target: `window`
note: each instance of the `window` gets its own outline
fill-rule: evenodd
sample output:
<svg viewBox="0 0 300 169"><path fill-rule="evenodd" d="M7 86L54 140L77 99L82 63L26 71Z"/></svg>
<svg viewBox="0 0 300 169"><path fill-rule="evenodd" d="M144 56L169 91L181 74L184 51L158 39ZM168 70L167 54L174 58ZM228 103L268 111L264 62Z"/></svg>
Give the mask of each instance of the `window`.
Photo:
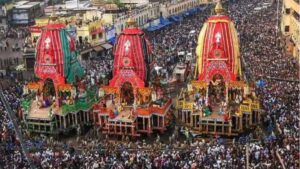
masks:
<svg viewBox="0 0 300 169"><path fill-rule="evenodd" d="M286 8L285 12L286 14L290 14L290 8Z"/></svg>
<svg viewBox="0 0 300 169"><path fill-rule="evenodd" d="M98 35L99 39L102 39L103 37L103 33L99 33Z"/></svg>
<svg viewBox="0 0 300 169"><path fill-rule="evenodd" d="M285 26L285 32L289 32L289 26Z"/></svg>

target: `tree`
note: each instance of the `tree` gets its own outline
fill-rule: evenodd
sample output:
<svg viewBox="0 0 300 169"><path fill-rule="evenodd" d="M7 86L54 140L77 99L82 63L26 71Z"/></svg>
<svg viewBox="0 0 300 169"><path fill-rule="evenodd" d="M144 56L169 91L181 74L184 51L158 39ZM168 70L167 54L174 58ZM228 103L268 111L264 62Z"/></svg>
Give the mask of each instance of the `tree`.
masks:
<svg viewBox="0 0 300 169"><path fill-rule="evenodd" d="M112 3L117 5L119 9L124 7L125 5L119 0L111 0L111 4Z"/></svg>

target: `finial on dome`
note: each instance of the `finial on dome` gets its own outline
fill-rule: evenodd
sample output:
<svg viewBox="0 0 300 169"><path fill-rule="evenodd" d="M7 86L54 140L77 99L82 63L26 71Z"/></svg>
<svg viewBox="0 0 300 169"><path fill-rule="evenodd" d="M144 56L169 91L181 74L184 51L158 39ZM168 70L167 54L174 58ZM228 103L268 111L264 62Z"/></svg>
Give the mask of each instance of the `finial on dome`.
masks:
<svg viewBox="0 0 300 169"><path fill-rule="evenodd" d="M50 16L49 20L50 19L53 23L54 22L58 19L58 16L53 12Z"/></svg>
<svg viewBox="0 0 300 169"><path fill-rule="evenodd" d="M57 21L58 17L55 12L55 8L53 4L52 5L52 12L50 16L49 17L48 24L50 21L55 22Z"/></svg>
<svg viewBox="0 0 300 169"><path fill-rule="evenodd" d="M136 22L132 17L131 5L129 8L129 17L127 21L126 20L126 25L128 28L132 27L130 28L135 27L137 26L137 24Z"/></svg>
<svg viewBox="0 0 300 169"><path fill-rule="evenodd" d="M130 16L126 22L126 26L129 27L136 27L136 21Z"/></svg>
<svg viewBox="0 0 300 169"><path fill-rule="evenodd" d="M221 0L219 0L216 5L215 7L215 11L217 15L219 15L223 13L224 12L224 8L222 6Z"/></svg>

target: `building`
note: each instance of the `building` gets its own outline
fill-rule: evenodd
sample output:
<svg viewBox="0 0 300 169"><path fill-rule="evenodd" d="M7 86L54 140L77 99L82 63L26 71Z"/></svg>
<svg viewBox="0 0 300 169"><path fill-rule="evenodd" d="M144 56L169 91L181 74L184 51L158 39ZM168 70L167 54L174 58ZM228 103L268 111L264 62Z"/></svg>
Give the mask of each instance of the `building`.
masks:
<svg viewBox="0 0 300 169"><path fill-rule="evenodd" d="M77 25L77 29L76 27L77 33L77 39L79 42L80 43L84 43L84 41L88 42L91 46L95 46L105 42L106 41L105 36L105 32L103 24L101 20L95 20L95 21L88 22L90 21L81 21L83 22L81 25Z"/></svg>
<svg viewBox="0 0 300 169"><path fill-rule="evenodd" d="M159 16L159 3L157 2L155 3L153 3L142 5L138 7L137 7L130 12L124 13L115 14L111 14L112 16L113 23L116 29L117 34L121 33L125 27L126 23L126 22L130 16L137 22L137 26L143 28L144 28L148 27L151 22L158 22L160 14Z"/></svg>
<svg viewBox="0 0 300 169"><path fill-rule="evenodd" d="M10 1L5 2L7 3L0 4L1 5L0 10L0 30L3 29L7 29L7 28L9 24L10 19L12 10L14 6L12 2Z"/></svg>
<svg viewBox="0 0 300 169"><path fill-rule="evenodd" d="M171 1L164 3L160 5L160 15L166 18L172 15L177 15L186 11L189 9L196 7L198 4L199 6L199 1L197 0L184 0L182 1Z"/></svg>
<svg viewBox="0 0 300 169"><path fill-rule="evenodd" d="M105 13L103 15L103 19L107 21L107 23L114 25L116 29L116 34L120 34L125 27L127 21L130 16L137 22L137 26L143 28L147 28L152 25L156 25L160 23L160 17L167 18L171 16L180 14L186 12L191 9L195 9L195 8L202 4L212 3L217 0L186 0L168 1L160 3L161 2L151 2L147 0L143 1L127 1L135 7L131 11L113 10L105 10Z"/></svg>
<svg viewBox="0 0 300 169"><path fill-rule="evenodd" d="M174 15L183 14L184 12L188 12L189 10L194 9L200 5L209 3L213 3L215 1L201 0L202 1L196 0L179 0L175 1L167 1L162 3L158 2L140 3L135 5L137 6L132 10L130 15L137 23L139 27L143 28L147 28L153 25L157 25L160 23L160 19L161 17L166 18L168 18ZM126 21L129 17L129 13L114 13L112 17L113 24L115 25L117 34L119 34L125 28L126 22ZM103 14L106 15L108 14Z"/></svg>
<svg viewBox="0 0 300 169"><path fill-rule="evenodd" d="M167 18L173 15L177 15L185 12L191 9L203 4L213 3L217 0L175 0L177 1L171 0L173 1L168 1L161 4L160 7L160 16L162 16L165 18Z"/></svg>
<svg viewBox="0 0 300 169"><path fill-rule="evenodd" d="M44 10L45 15L48 16L49 16L54 12L58 15L66 15L70 16L71 15L75 15L78 13L85 13L86 11L97 10L97 8L92 6L91 2L89 1L83 1L71 0L69 1L65 1L65 2L61 4L57 4L52 6L47 6Z"/></svg>
<svg viewBox="0 0 300 169"><path fill-rule="evenodd" d="M284 43L286 48L286 52L291 55L292 55L297 58L300 63L299 54L300 56L300 32L299 34L300 28L300 7L299 0L283 0L282 9L281 27L281 31L284 38Z"/></svg>
<svg viewBox="0 0 300 169"><path fill-rule="evenodd" d="M95 21L84 23L81 25L76 25L76 38L79 45L80 55L79 57L84 60L88 60L89 58L94 57L101 55L103 55L105 50L110 50L113 46L108 43L106 43L106 34L104 25L102 20L95 20Z"/></svg>
<svg viewBox="0 0 300 169"><path fill-rule="evenodd" d="M43 15L43 12L41 6L43 6L43 3L41 2L34 2L24 1L20 1L15 4L11 14L11 24L14 25L33 25L35 21L35 18L39 17Z"/></svg>

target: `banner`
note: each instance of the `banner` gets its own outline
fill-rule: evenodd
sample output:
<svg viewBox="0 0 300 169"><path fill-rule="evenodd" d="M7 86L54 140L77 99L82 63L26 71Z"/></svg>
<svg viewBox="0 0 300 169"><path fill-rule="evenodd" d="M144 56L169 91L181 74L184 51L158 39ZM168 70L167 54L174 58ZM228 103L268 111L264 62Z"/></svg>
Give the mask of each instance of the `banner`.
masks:
<svg viewBox="0 0 300 169"><path fill-rule="evenodd" d="M74 39L76 39L77 33L76 27L72 26L70 26L70 27L66 29L66 30L70 36Z"/></svg>
<svg viewBox="0 0 300 169"><path fill-rule="evenodd" d="M106 40L109 41L112 39L114 39L116 35L116 30L114 26L109 26L111 27L107 27L105 28L106 36Z"/></svg>

